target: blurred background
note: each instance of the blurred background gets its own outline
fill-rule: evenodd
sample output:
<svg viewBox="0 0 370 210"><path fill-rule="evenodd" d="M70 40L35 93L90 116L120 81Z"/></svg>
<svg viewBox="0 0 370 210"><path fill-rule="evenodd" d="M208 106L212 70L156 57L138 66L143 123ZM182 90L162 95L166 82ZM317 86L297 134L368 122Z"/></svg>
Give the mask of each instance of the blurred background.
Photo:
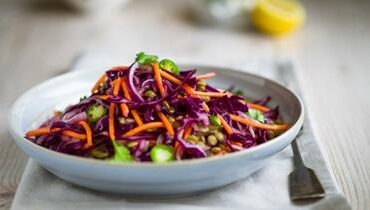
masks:
<svg viewBox="0 0 370 210"><path fill-rule="evenodd" d="M176 58L197 63L205 63L226 66L242 66L246 63L259 63L254 65L257 71L261 63L282 60L291 60L295 65L310 115L314 120L314 125L335 177L354 209L364 209L370 194L370 165L363 162L370 159L368 153L370 134L364 126L370 117L369 107L370 73L368 69L370 65L370 1L360 0L351 1L339 0L311 1L265 0L135 0L0 0L0 167L10 169L0 171L0 207L9 206L27 159L12 142L6 130L6 117L11 104L25 91L44 80L68 71L77 65L81 68L103 68L112 65L125 64L140 51Z"/></svg>

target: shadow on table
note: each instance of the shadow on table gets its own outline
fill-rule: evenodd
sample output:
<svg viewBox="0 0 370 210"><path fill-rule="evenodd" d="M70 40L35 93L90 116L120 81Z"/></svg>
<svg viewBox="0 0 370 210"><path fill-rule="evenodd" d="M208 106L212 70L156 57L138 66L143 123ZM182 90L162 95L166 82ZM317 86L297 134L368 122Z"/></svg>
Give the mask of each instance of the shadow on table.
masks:
<svg viewBox="0 0 370 210"><path fill-rule="evenodd" d="M29 1L24 1L25 6L28 11L30 12L39 13L68 14L72 14L76 15L84 12L83 11L82 9L75 5L70 1L62 0L31 0Z"/></svg>

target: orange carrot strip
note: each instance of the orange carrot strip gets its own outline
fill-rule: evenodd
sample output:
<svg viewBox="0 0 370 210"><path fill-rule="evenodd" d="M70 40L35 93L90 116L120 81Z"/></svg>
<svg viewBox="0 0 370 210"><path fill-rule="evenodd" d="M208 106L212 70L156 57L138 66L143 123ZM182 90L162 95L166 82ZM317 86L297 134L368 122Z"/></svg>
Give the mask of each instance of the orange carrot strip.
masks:
<svg viewBox="0 0 370 210"><path fill-rule="evenodd" d="M188 126L185 130L183 136L184 139L188 138L191 133L193 129L192 126Z"/></svg>
<svg viewBox="0 0 370 210"><path fill-rule="evenodd" d="M160 73L161 76L170 81L178 85L182 86L183 89L189 94L193 94L194 90L194 89L189 86L190 85L185 84L180 80L174 77L168 73L164 71L161 70Z"/></svg>
<svg viewBox="0 0 370 210"><path fill-rule="evenodd" d="M179 79L178 79L175 77L174 77L170 74L166 72L161 70L160 72L161 76L174 83L178 85L182 85L184 83Z"/></svg>
<svg viewBox="0 0 370 210"><path fill-rule="evenodd" d="M122 79L121 80L121 85L125 98L129 99L130 100L131 100L131 96L130 96L126 82ZM120 105L121 107L122 112L125 118L126 117L127 117L129 113L130 110L129 109L127 105L126 104L122 104Z"/></svg>
<svg viewBox="0 0 370 210"><path fill-rule="evenodd" d="M262 105L252 103L248 103L248 102L244 100L240 100L238 101L244 104L247 104L250 108L258 110L262 112L266 112L270 111L270 108L266 107Z"/></svg>
<svg viewBox="0 0 370 210"><path fill-rule="evenodd" d="M95 95L95 97L105 100L109 98L110 97L112 96L106 95Z"/></svg>
<svg viewBox="0 0 370 210"><path fill-rule="evenodd" d="M193 88L192 88L188 85L186 84L184 84L180 86L186 91L184 92L186 92L191 95L194 95L194 91L195 92Z"/></svg>
<svg viewBox="0 0 370 210"><path fill-rule="evenodd" d="M153 63L155 64L152 64L154 75L154 77L156 81L159 91L162 97L166 96L165 95L164 89L161 76L160 71L159 64L157 63Z"/></svg>
<svg viewBox="0 0 370 210"><path fill-rule="evenodd" d="M203 96L218 97L222 97L226 95L226 93L216 92L208 92L194 91L193 93L196 95Z"/></svg>
<svg viewBox="0 0 370 210"><path fill-rule="evenodd" d="M126 81L122 80L121 83L122 88L124 93L125 98L129 99L130 101L131 99L131 95L130 97L129 91L127 86ZM136 110L132 110L131 113L133 116L136 122L139 126L143 125L143 122L140 117L137 111Z"/></svg>
<svg viewBox="0 0 370 210"><path fill-rule="evenodd" d="M123 104L120 104L121 111L124 117L128 117L129 113L129 108L126 104L122 103Z"/></svg>
<svg viewBox="0 0 370 210"><path fill-rule="evenodd" d="M176 159L181 160L181 158L183 155L184 151L181 145L177 140L175 143L175 151Z"/></svg>
<svg viewBox="0 0 370 210"><path fill-rule="evenodd" d="M123 135L123 137L129 137L139 133L146 130L156 128L160 128L164 127L164 126L163 122L149 122L151 123L147 123L137 127L131 130L130 130Z"/></svg>
<svg viewBox="0 0 370 210"><path fill-rule="evenodd" d="M43 135L48 134L51 132L52 132L50 128L41 128L33 130L27 132L26 135L28 137L35 136L39 136ZM66 130L62 132L63 134L64 135L72 137L79 139L86 139L86 135L85 134L81 134L73 131L67 130ZM55 128L57 129L53 129L53 131L57 132L58 130L59 132L60 128Z"/></svg>
<svg viewBox="0 0 370 210"><path fill-rule="evenodd" d="M47 134L51 133L50 132L50 128L39 128L37 129L31 130L26 133L25 135L28 137L35 136L39 136Z"/></svg>
<svg viewBox="0 0 370 210"><path fill-rule="evenodd" d="M62 112L58 111L54 111L54 116L60 117L62 114Z"/></svg>
<svg viewBox="0 0 370 210"><path fill-rule="evenodd" d="M125 80L122 80L121 83L122 89L124 93L125 98L129 99L130 100L131 100L131 96L130 96L128 88Z"/></svg>
<svg viewBox="0 0 370 210"><path fill-rule="evenodd" d="M107 78L106 74L104 73L97 81L91 90L92 94L93 93L97 90L98 90L100 86Z"/></svg>
<svg viewBox="0 0 370 210"><path fill-rule="evenodd" d="M139 126L143 125L143 122L138 113L136 110L132 110L131 113L133 117L138 125Z"/></svg>
<svg viewBox="0 0 370 210"><path fill-rule="evenodd" d="M203 79L208 79L213 77L217 74L213 72L209 72L207 73L206 73L202 75L197 76L197 78L198 80Z"/></svg>
<svg viewBox="0 0 370 210"><path fill-rule="evenodd" d="M81 134L73 131L67 130L66 130L62 132L63 134L64 135L72 137L77 139L81 139L82 140L87 138L85 134Z"/></svg>
<svg viewBox="0 0 370 210"><path fill-rule="evenodd" d="M207 104L203 101L202 104L203 109L207 112L211 111L210 110Z"/></svg>
<svg viewBox="0 0 370 210"><path fill-rule="evenodd" d="M279 125L265 124L252 120L252 119L240 117L236 115L230 114L231 119L238 122L242 123L246 125L263 129L279 131L282 130L287 130L290 126L286 124Z"/></svg>
<svg viewBox="0 0 370 210"><path fill-rule="evenodd" d="M92 138L92 132L90 127L88 123L84 121L80 121L79 124L85 129L87 140L87 146L91 146L93 145Z"/></svg>
<svg viewBox="0 0 370 210"><path fill-rule="evenodd" d="M118 78L112 82L113 84L113 95L117 95L119 93L120 83L121 85L121 80L122 79Z"/></svg>
<svg viewBox="0 0 370 210"><path fill-rule="evenodd" d="M157 114L158 116L162 121L170 136L174 136L174 130L171 124L167 118L162 112L158 112Z"/></svg>
<svg viewBox="0 0 370 210"><path fill-rule="evenodd" d="M109 136L112 141L116 139L115 138L114 117L116 109L116 104L112 103L111 102L109 109L109 126L108 128L109 132Z"/></svg>
<svg viewBox="0 0 370 210"><path fill-rule="evenodd" d="M230 135L234 132L233 131L230 125L228 125L228 124L225 120L221 115L217 114L217 115L220 120L222 125L227 133Z"/></svg>
<svg viewBox="0 0 370 210"><path fill-rule="evenodd" d="M258 110L262 112L267 112L271 110L269 108L262 105L251 103L247 103L247 104L250 108Z"/></svg>

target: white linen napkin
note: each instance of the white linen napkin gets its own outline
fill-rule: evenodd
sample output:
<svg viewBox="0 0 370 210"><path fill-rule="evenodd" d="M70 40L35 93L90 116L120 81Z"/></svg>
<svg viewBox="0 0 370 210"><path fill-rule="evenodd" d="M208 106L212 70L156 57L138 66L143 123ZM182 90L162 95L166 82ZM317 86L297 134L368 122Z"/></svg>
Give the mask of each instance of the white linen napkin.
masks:
<svg viewBox="0 0 370 210"><path fill-rule="evenodd" d="M303 130L298 142L305 164L315 170L326 191L326 197L320 200L296 204L290 201L288 189L288 175L293 169L292 153L290 147L277 154L265 168L242 180L219 189L204 193L182 198L156 199L149 199L144 196L137 198L128 198L123 196L92 191L66 182L58 178L41 167L33 159L29 160L12 205L13 210L72 209L87 209L91 210L98 209L166 209L170 210L177 209L255 209L261 210L266 209L328 209L345 210L350 208L342 193L338 189L337 185L325 162L314 134L307 115ZM257 73L279 81L288 81L294 91L299 91L298 84L293 69L291 65L277 65L273 59L269 59L253 62L231 65L244 70L259 69ZM104 67L115 59L105 59L100 55L87 55L75 65L75 69L89 69L89 67ZM186 62L186 59L176 59L182 61Z"/></svg>

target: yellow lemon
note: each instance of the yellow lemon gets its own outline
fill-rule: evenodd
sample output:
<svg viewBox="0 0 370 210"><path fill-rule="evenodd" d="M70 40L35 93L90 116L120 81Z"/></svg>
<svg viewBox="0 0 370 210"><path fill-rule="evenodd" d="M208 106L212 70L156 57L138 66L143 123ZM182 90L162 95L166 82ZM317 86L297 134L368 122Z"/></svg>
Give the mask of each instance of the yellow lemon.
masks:
<svg viewBox="0 0 370 210"><path fill-rule="evenodd" d="M291 31L299 26L304 22L305 18L305 11L302 5L298 2L294 0L257 0L256 4L254 8L251 13L251 20L253 25L258 29L270 35L280 35Z"/></svg>

